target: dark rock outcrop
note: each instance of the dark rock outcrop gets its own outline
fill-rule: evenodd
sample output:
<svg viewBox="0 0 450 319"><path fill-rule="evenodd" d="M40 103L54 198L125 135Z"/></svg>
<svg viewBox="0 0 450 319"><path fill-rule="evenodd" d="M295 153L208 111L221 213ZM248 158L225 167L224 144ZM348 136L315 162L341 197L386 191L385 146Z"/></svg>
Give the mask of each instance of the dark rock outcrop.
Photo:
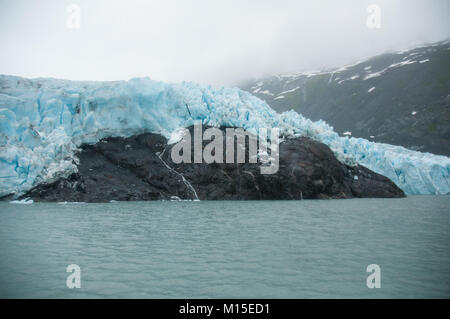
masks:
<svg viewBox="0 0 450 319"><path fill-rule="evenodd" d="M252 164L247 161L243 164L193 163L173 164L170 154L172 146L160 135L148 133L128 138L112 137L103 140L94 145L83 145L78 155L80 160L77 173L49 184L40 184L21 197L29 197L36 201L71 201L94 202L173 199L228 200L284 200L371 197L404 197L403 191L387 178L360 166L350 167L339 162L329 148L323 144L304 137L287 139L280 144L279 171L272 175L264 175L260 173L260 163Z"/></svg>

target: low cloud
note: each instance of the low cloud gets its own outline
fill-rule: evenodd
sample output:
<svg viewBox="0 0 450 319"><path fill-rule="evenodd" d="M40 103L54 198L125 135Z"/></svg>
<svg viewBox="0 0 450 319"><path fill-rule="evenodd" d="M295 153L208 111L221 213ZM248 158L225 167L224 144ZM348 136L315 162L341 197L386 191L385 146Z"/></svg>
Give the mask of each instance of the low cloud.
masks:
<svg viewBox="0 0 450 319"><path fill-rule="evenodd" d="M218 0L86 1L7 1L0 0L0 73L19 75L30 77L53 77L82 80L117 80L143 76L166 81L194 81L219 85L234 85L244 80L269 74L312 70L350 63L380 53L401 49L422 43L433 42L450 38L450 2L446 0L423 1L417 0L357 0L323 1L276 0ZM369 4L377 4L381 10L381 29L369 29L365 23L369 14L366 10ZM69 28L67 24L68 14L67 7L73 3L80 7L80 28Z"/></svg>

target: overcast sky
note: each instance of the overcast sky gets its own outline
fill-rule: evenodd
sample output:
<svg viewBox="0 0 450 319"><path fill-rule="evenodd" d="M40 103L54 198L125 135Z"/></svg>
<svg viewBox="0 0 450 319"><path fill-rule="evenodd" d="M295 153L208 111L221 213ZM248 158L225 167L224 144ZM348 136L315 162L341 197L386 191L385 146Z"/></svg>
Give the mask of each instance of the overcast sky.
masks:
<svg viewBox="0 0 450 319"><path fill-rule="evenodd" d="M366 57L389 51L401 49L425 42L433 42L450 38L450 0L308 0L169 0L125 1L103 0L44 1L0 0L0 73L34 77L51 77L82 80L117 80L145 76L158 80L173 81L190 80L217 85L232 85L246 79L269 74L312 70L351 63ZM381 10L381 29L369 29L366 24L369 14L366 10L369 4L377 4ZM78 5L81 10L80 28L68 28L67 19L76 27L66 8L72 3Z"/></svg>

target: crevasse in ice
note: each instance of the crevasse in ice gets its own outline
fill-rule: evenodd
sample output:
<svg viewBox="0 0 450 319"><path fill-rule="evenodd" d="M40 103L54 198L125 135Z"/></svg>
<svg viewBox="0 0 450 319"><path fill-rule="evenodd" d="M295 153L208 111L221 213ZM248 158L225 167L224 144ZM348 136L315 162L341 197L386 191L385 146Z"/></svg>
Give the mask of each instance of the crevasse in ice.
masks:
<svg viewBox="0 0 450 319"><path fill-rule="evenodd" d="M75 171L77 160L74 153L82 143L94 143L107 136L128 136L145 132L155 132L169 137L174 130L191 125L199 121L209 125L238 126L254 132L260 128L278 127L283 134L294 136L308 136L326 144L333 150L339 160L348 163L358 163L388 177L408 194L450 194L449 180L450 158L408 150L402 147L370 142L364 139L341 137L323 121L314 122L293 111L278 114L263 101L238 88L215 88L188 82L178 83L166 83L154 81L148 78L140 78L127 81L101 82L74 81L50 79L27 79L19 77L2 75L0 79L0 196L14 193L19 194L42 182L48 182Z"/></svg>

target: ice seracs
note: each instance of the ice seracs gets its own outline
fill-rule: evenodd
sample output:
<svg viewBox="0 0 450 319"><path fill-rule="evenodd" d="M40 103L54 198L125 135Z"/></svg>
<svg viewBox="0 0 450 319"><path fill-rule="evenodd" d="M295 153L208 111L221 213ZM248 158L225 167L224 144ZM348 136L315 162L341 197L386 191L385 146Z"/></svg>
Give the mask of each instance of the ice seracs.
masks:
<svg viewBox="0 0 450 319"><path fill-rule="evenodd" d="M278 127L283 136L307 136L326 144L332 149L339 160L351 164L359 163L391 179L408 194L450 194L449 178L450 158L412 151L397 146L376 143L358 138L341 137L323 121L314 122L293 111L278 114L263 101L247 92L234 88L215 88L188 82L178 83L163 83L146 78L109 82L88 82L47 79L30 79L2 75L0 79L0 196L15 193L22 193L41 182L53 180L76 171L77 159L74 154L82 143L95 143L107 136L129 136L146 132L160 133L173 141L179 138L179 132L172 133L178 129L192 125L199 120L205 125L241 127L256 134L260 128Z"/></svg>

